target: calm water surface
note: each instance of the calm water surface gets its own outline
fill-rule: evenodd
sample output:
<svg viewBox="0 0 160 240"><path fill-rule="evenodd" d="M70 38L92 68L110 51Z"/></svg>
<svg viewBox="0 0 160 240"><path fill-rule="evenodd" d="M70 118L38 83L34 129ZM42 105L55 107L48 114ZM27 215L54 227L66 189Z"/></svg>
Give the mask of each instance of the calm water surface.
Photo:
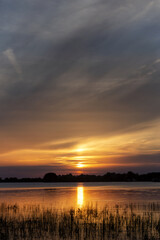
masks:
<svg viewBox="0 0 160 240"><path fill-rule="evenodd" d="M0 203L4 202L14 204L14 203L21 204L39 204L47 207L52 205L56 208L60 209L65 208L77 207L81 207L91 203L102 207L107 204L129 202L152 202L160 202L160 183L154 183L147 182L143 183L0 183Z"/></svg>
<svg viewBox="0 0 160 240"><path fill-rule="evenodd" d="M160 239L160 183L148 183L143 183L0 183L0 239L9 240L42 240L46 239L51 240L111 240L156 240Z"/></svg>

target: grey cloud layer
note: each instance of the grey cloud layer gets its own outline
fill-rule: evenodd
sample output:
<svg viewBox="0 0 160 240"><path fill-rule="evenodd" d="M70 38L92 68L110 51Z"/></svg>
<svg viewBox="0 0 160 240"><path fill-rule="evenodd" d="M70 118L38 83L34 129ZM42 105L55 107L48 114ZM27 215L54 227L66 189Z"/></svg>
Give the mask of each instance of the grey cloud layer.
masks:
<svg viewBox="0 0 160 240"><path fill-rule="evenodd" d="M0 44L0 88L1 127L2 137L15 138L18 146L22 140L28 146L29 142L33 145L34 141L43 142L57 138L64 138L70 135L91 136L104 134L104 132L109 135L116 131L123 131L141 123L159 118L160 97L159 93L160 87L160 64L158 60L160 56L159 40L160 4L159 0L145 1L116 0L112 1L84 0L55 1L27 0L0 0L0 29L2 38ZM4 53L12 53L12 58L7 59ZM32 133L32 137L28 136L28 132Z"/></svg>

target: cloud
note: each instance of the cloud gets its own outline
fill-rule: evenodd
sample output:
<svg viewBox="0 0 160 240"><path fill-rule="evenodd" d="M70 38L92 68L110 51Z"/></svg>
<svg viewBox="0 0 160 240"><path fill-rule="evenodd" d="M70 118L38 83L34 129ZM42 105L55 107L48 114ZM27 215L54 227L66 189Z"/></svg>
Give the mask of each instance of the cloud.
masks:
<svg viewBox="0 0 160 240"><path fill-rule="evenodd" d="M146 133L156 120L160 121L159 105L160 99L159 93L160 89L159 77L160 73L159 64L160 55L159 46L159 26L160 16L159 1L135 1L117 0L113 1L83 0L55 1L29 0L20 1L2 0L0 11L0 28L2 32L2 37L0 45L0 50L6 57L0 58L1 84L0 107L0 129L1 133L0 140L0 153L28 149L35 149L40 146L50 143L46 148L50 149L71 148L78 144L73 140L78 137L85 140L89 138L105 137L106 142L110 137L119 136L125 133L131 134L138 129L140 134L145 129ZM22 80L22 66L23 68L23 81L17 81L17 73ZM64 143L56 145L51 143L63 140ZM152 139L150 147L154 149L154 143ZM73 139L70 144L67 139ZM14 68L9 67L8 61ZM155 136L155 131L150 134ZM128 147L126 143L122 147Z"/></svg>
<svg viewBox="0 0 160 240"><path fill-rule="evenodd" d="M10 48L6 50L2 53L8 58L8 59L14 68L17 73L17 74L22 75L22 71L20 66L13 51L13 49L10 49Z"/></svg>
<svg viewBox="0 0 160 240"><path fill-rule="evenodd" d="M160 59L158 59L153 63L157 64L160 63Z"/></svg>
<svg viewBox="0 0 160 240"><path fill-rule="evenodd" d="M12 177L24 178L31 177L42 177L48 172L56 172L56 174L59 170L59 166L50 166L43 165L39 166L15 166L10 166L0 167L0 176L1 178ZM64 172L65 175L66 171L66 170L61 167L61 172L65 171Z"/></svg>

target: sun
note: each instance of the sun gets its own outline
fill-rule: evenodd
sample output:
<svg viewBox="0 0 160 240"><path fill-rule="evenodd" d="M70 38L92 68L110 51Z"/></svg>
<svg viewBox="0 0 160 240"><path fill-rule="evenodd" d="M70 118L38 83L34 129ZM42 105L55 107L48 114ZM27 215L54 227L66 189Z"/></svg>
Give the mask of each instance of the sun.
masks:
<svg viewBox="0 0 160 240"><path fill-rule="evenodd" d="M84 167L83 163L79 163L75 166L78 168L83 168Z"/></svg>

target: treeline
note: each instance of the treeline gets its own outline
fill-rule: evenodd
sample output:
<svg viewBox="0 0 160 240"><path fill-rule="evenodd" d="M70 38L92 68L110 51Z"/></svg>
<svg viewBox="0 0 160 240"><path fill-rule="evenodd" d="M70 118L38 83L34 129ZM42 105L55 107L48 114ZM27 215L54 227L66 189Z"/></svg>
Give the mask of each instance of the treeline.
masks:
<svg viewBox="0 0 160 240"><path fill-rule="evenodd" d="M144 174L139 174L131 172L125 173L119 173L109 172L103 175L83 175L85 174L77 175L68 174L64 175L57 175L54 173L49 173L45 174L43 178L20 178L22 179L14 178L6 178L4 179L0 178L0 182L143 182L147 181L154 182L160 182L160 172L155 172Z"/></svg>

